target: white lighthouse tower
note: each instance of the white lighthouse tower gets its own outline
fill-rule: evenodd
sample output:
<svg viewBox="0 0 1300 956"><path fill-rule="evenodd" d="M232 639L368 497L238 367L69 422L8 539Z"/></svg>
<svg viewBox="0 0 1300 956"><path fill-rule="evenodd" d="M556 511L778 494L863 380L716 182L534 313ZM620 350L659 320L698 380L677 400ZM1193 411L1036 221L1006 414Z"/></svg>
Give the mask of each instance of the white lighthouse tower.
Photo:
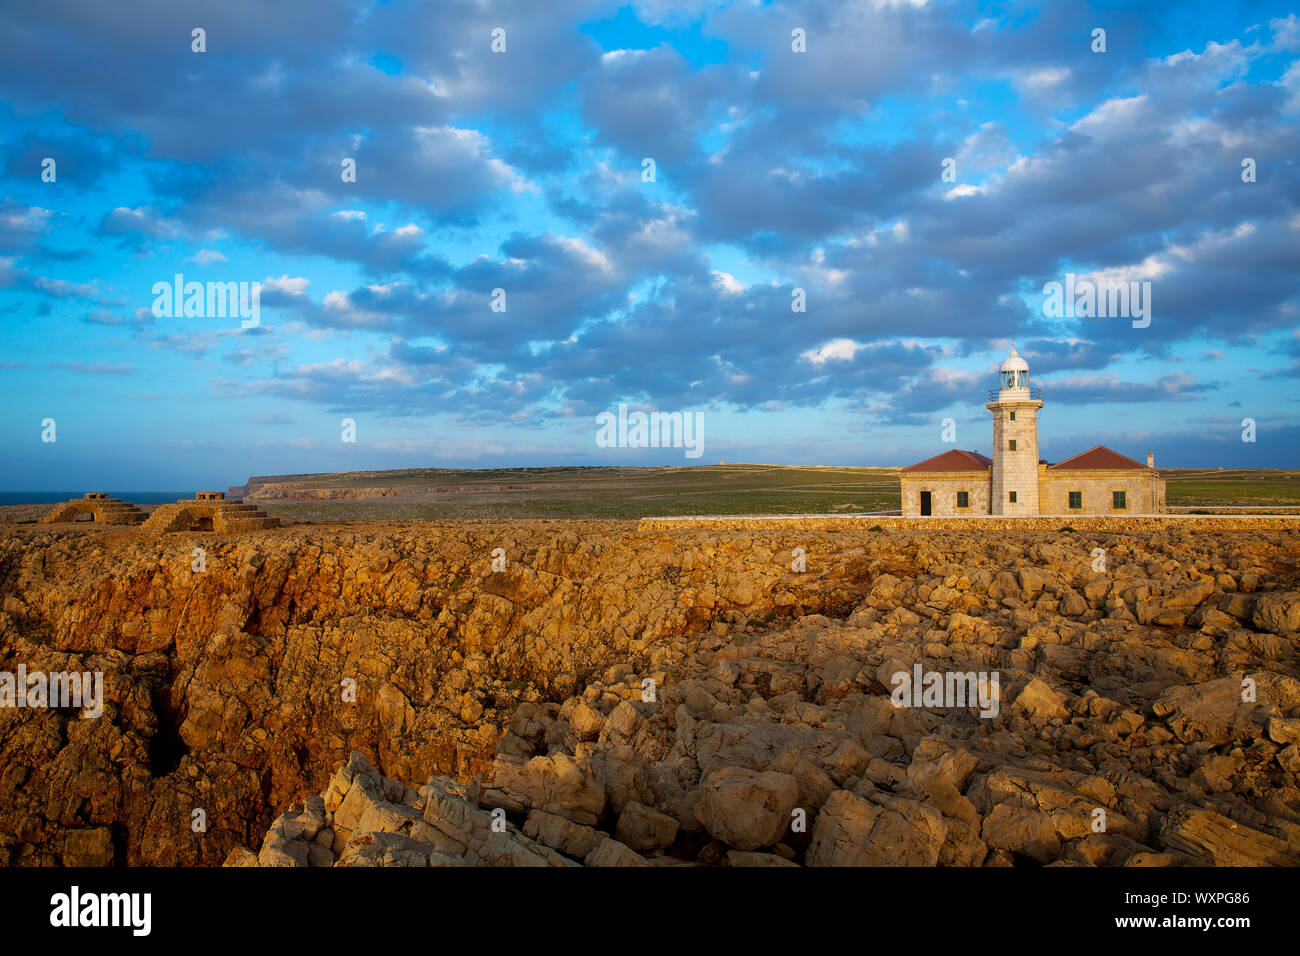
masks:
<svg viewBox="0 0 1300 956"><path fill-rule="evenodd" d="M991 474L990 513L994 515L1037 515L1039 511L1037 412L1043 405L1041 388L1031 388L1028 378L1028 364L1017 353L1013 343L1008 358L1001 364L999 389L989 391L986 406L993 414L994 434Z"/></svg>

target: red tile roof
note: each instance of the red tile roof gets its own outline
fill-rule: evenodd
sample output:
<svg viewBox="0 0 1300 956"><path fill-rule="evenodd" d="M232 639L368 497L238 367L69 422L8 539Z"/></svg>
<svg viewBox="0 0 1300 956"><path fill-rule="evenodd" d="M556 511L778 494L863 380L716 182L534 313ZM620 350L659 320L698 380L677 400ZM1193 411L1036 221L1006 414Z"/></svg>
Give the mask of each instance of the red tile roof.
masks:
<svg viewBox="0 0 1300 956"><path fill-rule="evenodd" d="M1146 469L1146 465L1123 455L1105 446L1099 445L1080 454L1048 467L1052 470L1107 469Z"/></svg>
<svg viewBox="0 0 1300 956"><path fill-rule="evenodd" d="M953 449L940 455L901 469L904 472L960 472L988 470L992 463L991 459L977 452Z"/></svg>

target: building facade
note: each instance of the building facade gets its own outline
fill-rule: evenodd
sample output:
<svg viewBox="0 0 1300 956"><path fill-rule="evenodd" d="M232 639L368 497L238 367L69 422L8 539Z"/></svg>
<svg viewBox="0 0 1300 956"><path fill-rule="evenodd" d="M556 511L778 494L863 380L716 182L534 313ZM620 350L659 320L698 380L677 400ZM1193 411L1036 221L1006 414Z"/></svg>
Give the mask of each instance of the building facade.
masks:
<svg viewBox="0 0 1300 956"><path fill-rule="evenodd" d="M1000 368L999 387L989 391L986 405L993 417L993 458L972 451L952 450L901 470L900 477L903 516L1126 514L1156 514L1165 512L1165 482L1154 467L1154 454L1148 454L1146 465L1101 445L1053 465L1038 458L1038 411L1043 408L1042 391L1029 383L1028 365L1013 348Z"/></svg>

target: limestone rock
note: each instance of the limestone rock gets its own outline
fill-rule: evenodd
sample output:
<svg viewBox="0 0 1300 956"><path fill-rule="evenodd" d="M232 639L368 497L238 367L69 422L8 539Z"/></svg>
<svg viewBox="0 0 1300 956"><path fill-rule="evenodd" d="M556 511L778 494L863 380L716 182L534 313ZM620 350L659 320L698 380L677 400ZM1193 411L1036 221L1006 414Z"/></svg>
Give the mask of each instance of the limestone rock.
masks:
<svg viewBox="0 0 1300 956"><path fill-rule="evenodd" d="M0 864L545 866L600 865L808 865L860 860L942 865L1191 865L1228 861L1296 865L1300 702L1294 527L1249 528L1238 518L1137 527L1115 518L1062 534L1060 526L935 532L888 522L882 531L795 517L791 526L645 527L615 522L361 523L202 533L208 569L192 571L192 534L154 537L131 525L4 524L0 508L0 670L92 671L104 674L103 714L0 707ZM932 673L998 672L1007 698L993 720L961 708L891 706L889 676L919 666ZM816 562L792 576L790 527ZM189 828L196 807L210 822L201 840ZM1106 549L1107 571L1091 571L1090 552ZM509 554L505 571L489 570L494 548ZM1097 810L1107 818L1104 834L1090 828Z"/></svg>
<svg viewBox="0 0 1300 956"><path fill-rule="evenodd" d="M1254 604L1253 621L1258 628L1278 634L1292 635L1300 632L1300 591L1263 593Z"/></svg>
<svg viewBox="0 0 1300 956"><path fill-rule="evenodd" d="M712 836L736 849L750 851L775 844L790 825L799 792L798 783L790 774L771 772L756 772L740 766L726 766L715 770L701 781L702 798L698 812L699 821Z"/></svg>
<svg viewBox="0 0 1300 956"><path fill-rule="evenodd" d="M644 858L628 847L614 839L604 838L587 856L583 862L585 866L594 867L625 867L646 866L650 865Z"/></svg>
<svg viewBox="0 0 1300 956"><path fill-rule="evenodd" d="M846 791L832 793L819 813L808 853L808 866L932 866L936 864L947 830L938 810L915 801L893 800L883 807Z"/></svg>
<svg viewBox="0 0 1300 956"><path fill-rule="evenodd" d="M661 849L673 845L680 824L673 818L633 800L624 806L619 818L615 835L617 839L634 850L642 852Z"/></svg>
<svg viewBox="0 0 1300 956"><path fill-rule="evenodd" d="M1030 680L1015 698L1012 707L1036 722L1044 722L1051 719L1065 717L1068 712L1061 697L1042 680L1036 678Z"/></svg>

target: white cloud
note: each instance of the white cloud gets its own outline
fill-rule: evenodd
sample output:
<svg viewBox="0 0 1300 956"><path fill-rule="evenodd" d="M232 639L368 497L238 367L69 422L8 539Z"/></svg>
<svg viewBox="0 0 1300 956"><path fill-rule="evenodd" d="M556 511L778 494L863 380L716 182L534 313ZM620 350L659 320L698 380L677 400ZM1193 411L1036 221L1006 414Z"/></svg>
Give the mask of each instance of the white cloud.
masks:
<svg viewBox="0 0 1300 956"><path fill-rule="evenodd" d="M150 207L141 206L135 208L117 207L105 217L105 226L114 232L134 231L159 239L174 238L180 234L180 225L177 221L167 219Z"/></svg>
<svg viewBox="0 0 1300 956"><path fill-rule="evenodd" d="M537 188L508 164L492 156L491 140L478 130L458 128L448 125L438 127L415 127L414 134L426 161L436 167L462 163L469 159L482 164L497 183L507 185L515 193Z"/></svg>
<svg viewBox="0 0 1300 956"><path fill-rule="evenodd" d="M1096 270L1085 275L1088 280L1095 283L1125 283L1158 279L1170 271L1172 267L1168 261L1157 255L1147 257L1139 263Z"/></svg>
<svg viewBox="0 0 1300 956"><path fill-rule="evenodd" d="M1293 13L1284 18L1276 18L1269 21L1269 25L1274 37L1274 45L1276 49L1292 52L1300 52L1300 16Z"/></svg>
<svg viewBox="0 0 1300 956"><path fill-rule="evenodd" d="M291 278L285 274L278 278L268 277L261 283L263 291L281 292L285 294L295 296L302 295L310 285L310 280L302 277Z"/></svg>
<svg viewBox="0 0 1300 956"><path fill-rule="evenodd" d="M1045 68L1029 73L1021 78L1021 84L1030 91L1041 92L1058 85L1070 77L1071 71L1067 68L1061 67L1059 68Z"/></svg>
<svg viewBox="0 0 1300 956"><path fill-rule="evenodd" d="M20 211L14 211L0 214L0 226L23 231L43 231L52 213L51 211L40 207L28 207Z"/></svg>
<svg viewBox="0 0 1300 956"><path fill-rule="evenodd" d="M568 252L587 264L592 265L606 272L612 270L612 264L604 254L592 248L582 238L558 236L555 241Z"/></svg>
<svg viewBox="0 0 1300 956"><path fill-rule="evenodd" d="M744 291L745 286L732 275L724 271L713 270L711 274L714 280L715 284L729 294L736 294Z"/></svg>
<svg viewBox="0 0 1300 956"><path fill-rule="evenodd" d="M858 350L866 347L847 338L840 338L828 342L817 348L806 351L800 357L815 365L822 365L829 361L851 361Z"/></svg>

